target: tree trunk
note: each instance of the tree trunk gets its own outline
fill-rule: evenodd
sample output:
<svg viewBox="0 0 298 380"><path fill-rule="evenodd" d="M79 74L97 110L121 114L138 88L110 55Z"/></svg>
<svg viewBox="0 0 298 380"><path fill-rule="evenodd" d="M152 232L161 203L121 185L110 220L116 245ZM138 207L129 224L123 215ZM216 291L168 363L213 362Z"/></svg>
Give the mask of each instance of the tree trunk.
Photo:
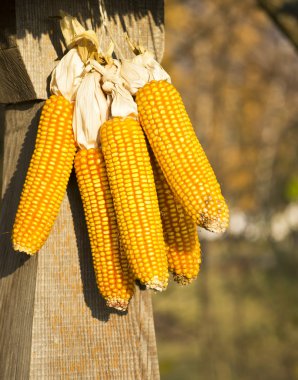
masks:
<svg viewBox="0 0 298 380"><path fill-rule="evenodd" d="M258 0L259 5L263 8L273 21L285 35L296 49L298 50L298 6L297 1L273 0Z"/></svg>

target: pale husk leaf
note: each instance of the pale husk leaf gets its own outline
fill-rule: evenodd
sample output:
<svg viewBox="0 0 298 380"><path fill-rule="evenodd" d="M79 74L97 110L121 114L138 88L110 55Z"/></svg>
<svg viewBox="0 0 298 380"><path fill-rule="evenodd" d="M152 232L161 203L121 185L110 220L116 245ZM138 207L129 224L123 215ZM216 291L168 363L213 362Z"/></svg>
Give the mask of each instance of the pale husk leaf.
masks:
<svg viewBox="0 0 298 380"><path fill-rule="evenodd" d="M107 66L101 66L98 62L90 60L90 65L102 75L102 79L103 85L102 87L106 94L111 96L112 100L111 109L111 117L126 117L133 114L137 116L137 106L131 94L124 86L124 80L120 75L121 67L121 63L115 59L113 65Z"/></svg>
<svg viewBox="0 0 298 380"><path fill-rule="evenodd" d="M68 101L74 101L76 94L78 88L81 82L84 69L84 65L78 53L76 48L73 48L64 56L53 71L50 84L50 89L51 93L64 96Z"/></svg>
<svg viewBox="0 0 298 380"><path fill-rule="evenodd" d="M96 33L92 30L86 30L80 23L76 18L62 11L59 12L61 17L60 24L61 30L66 43L68 49L72 48L76 44L82 39L89 40L95 46L98 51L99 45Z"/></svg>
<svg viewBox="0 0 298 380"><path fill-rule="evenodd" d="M124 79L127 87L132 95L135 95L139 88L142 88L144 85L152 80L165 80L171 82L170 76L154 58L153 54L147 51L143 53L136 56L131 60L123 60L121 68L121 75Z"/></svg>
<svg viewBox="0 0 298 380"><path fill-rule="evenodd" d="M165 80L171 83L171 79L169 75L163 68L154 58L153 54L151 52L147 51L145 52L138 57L142 59L142 63L144 67L148 70L149 74L149 81L154 80ZM139 56L135 57L136 58Z"/></svg>
<svg viewBox="0 0 298 380"><path fill-rule="evenodd" d="M112 91L112 95L111 116L114 117L125 117L133 115L137 115L138 111L137 110L137 106L132 96L129 91L122 86L116 85Z"/></svg>
<svg viewBox="0 0 298 380"><path fill-rule="evenodd" d="M76 46L78 49L78 53L85 64L92 53L98 52L99 48L99 44L98 39L96 33L92 30L87 30L81 25L77 19L62 11L60 11L60 15L62 18L60 22L60 26L68 49L70 49Z"/></svg>
<svg viewBox="0 0 298 380"><path fill-rule="evenodd" d="M76 141L81 149L88 149L98 147L98 132L101 124L107 120L109 112L109 109L106 97L101 88L100 83L101 75L96 72L89 72L83 79L77 93L73 121L73 128Z"/></svg>
<svg viewBox="0 0 298 380"><path fill-rule="evenodd" d="M149 80L149 73L147 69L141 65L132 61L133 60L123 60L122 63L121 71L121 75L125 80L127 84L127 86L129 90L132 95L135 95L139 88L142 88Z"/></svg>
<svg viewBox="0 0 298 380"><path fill-rule="evenodd" d="M68 48L75 36L80 35L80 34L85 32L85 28L80 24L78 20L74 17L61 10L60 9L59 13L61 17L60 24L61 30L67 46Z"/></svg>

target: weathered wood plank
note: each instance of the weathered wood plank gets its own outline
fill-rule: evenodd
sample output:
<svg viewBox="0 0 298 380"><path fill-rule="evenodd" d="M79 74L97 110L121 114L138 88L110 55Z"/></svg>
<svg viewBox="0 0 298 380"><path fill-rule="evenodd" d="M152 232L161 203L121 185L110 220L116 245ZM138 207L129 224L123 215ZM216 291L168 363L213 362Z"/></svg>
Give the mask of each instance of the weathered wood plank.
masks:
<svg viewBox="0 0 298 380"><path fill-rule="evenodd" d="M45 378L82 379L159 379L159 374L150 293L137 289L127 314L115 313L106 308L96 288L86 228L77 185L73 176L71 180L57 220L48 240L36 257L29 259L22 254L13 252L10 241L12 226L26 172L33 149L41 103L30 102L5 108L5 120L3 200L1 209L0 260L0 378L11 379L41 379ZM63 46L61 40L48 34L49 30L58 31L57 22L47 17L57 14L59 7L79 17L85 26L90 25L103 35L103 46L107 45L107 32L102 23L103 14L109 31L118 45L123 45L122 33L126 28L132 38L156 51L161 59L163 48L163 1L111 1L106 4L106 11L100 12L97 0L83 2L57 1L50 2L31 0L27 2L17 0L16 31L18 47L32 86L20 93L29 93L32 99L32 88L38 98L47 97L46 83L53 66L52 60L62 56ZM19 74L11 78L11 90L15 85L24 86L24 75L21 84ZM7 93L6 101L16 94L15 89ZM8 49L1 52L7 53Z"/></svg>
<svg viewBox="0 0 298 380"><path fill-rule="evenodd" d="M3 187L0 220L0 379L27 379L29 375L31 348L31 339L34 304L37 262L37 257L31 258L24 254L14 252L11 243L11 234L12 226L23 183L33 149L37 128L37 121L39 114L40 104L23 104L16 107L6 107L4 118L5 135L4 156ZM0 128L2 133L4 128Z"/></svg>
<svg viewBox="0 0 298 380"><path fill-rule="evenodd" d="M20 105L17 109L10 107L5 114L6 133L5 138L4 180L3 182L4 194L1 210L0 305L0 378L37 379L43 378L84 379L92 378L117 379L159 379L159 374L150 293L136 289L136 293L126 314L117 313L106 307L98 292L95 281L87 233L80 196L74 176L72 176L58 218L48 240L38 255L30 259L25 255L14 252L11 246L11 230L23 182L33 149L41 104L35 104L31 109L29 104ZM21 151L22 143L26 134L25 142Z"/></svg>
<svg viewBox="0 0 298 380"><path fill-rule="evenodd" d="M79 194L74 176L73 175L68 188L68 196L69 200L65 197L60 213L50 237L44 247L39 253L39 259L34 314L30 379L52 378L71 379L124 379L158 379L158 369L150 294L138 290L132 301L126 314L117 313L106 307L97 289L92 265L90 248Z"/></svg>
<svg viewBox="0 0 298 380"><path fill-rule="evenodd" d="M137 41L152 50L160 61L162 57L164 48L163 31L163 0L140 1L112 0L104 2L103 0L74 1L58 0L49 1L45 0L32 0L28 1L16 0L16 42L29 78L27 86L32 83L36 98L41 99L47 98L49 94L48 89L49 77L51 72L63 54L64 45L58 22L51 16L56 16L61 8L71 14L78 17L84 26L95 30L101 40L103 49L108 45L107 30L127 58L132 55L123 38L124 31L128 32L132 39ZM20 82L19 72L11 72L11 88L6 88L7 98L14 99L14 90ZM32 99L32 91L29 90L27 100ZM5 49L3 54L9 54ZM22 70L22 77L24 77L24 70ZM24 96L19 98L24 100Z"/></svg>
<svg viewBox="0 0 298 380"><path fill-rule="evenodd" d="M0 2L0 84L1 82L0 91L0 103L15 103L33 99L36 99L36 94L28 74L16 42L16 25L15 2L4 0Z"/></svg>
<svg viewBox="0 0 298 380"><path fill-rule="evenodd" d="M37 97L33 85L27 72L19 50L17 47L13 47L5 50L0 50L0 84L1 82L0 91L0 103L16 103L34 99L38 98Z"/></svg>

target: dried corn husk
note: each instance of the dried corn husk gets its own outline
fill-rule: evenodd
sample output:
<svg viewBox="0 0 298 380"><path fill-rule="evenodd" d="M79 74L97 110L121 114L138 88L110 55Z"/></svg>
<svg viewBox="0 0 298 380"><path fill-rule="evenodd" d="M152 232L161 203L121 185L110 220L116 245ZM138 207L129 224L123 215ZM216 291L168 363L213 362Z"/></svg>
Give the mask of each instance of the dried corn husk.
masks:
<svg viewBox="0 0 298 380"><path fill-rule="evenodd" d="M53 71L50 84L50 92L57 95L61 95L70 101L75 101L76 93L81 82L84 72L85 66L80 57L76 48L73 48L64 56Z"/></svg>
<svg viewBox="0 0 298 380"><path fill-rule="evenodd" d="M114 60L113 64L104 67L94 60L90 60L90 65L98 72L102 75L102 87L106 94L111 96L112 100L111 109L111 117L126 117L130 115L137 115L137 107L132 96L128 90L124 86L124 82L120 75L121 68L121 64L118 60Z"/></svg>
<svg viewBox="0 0 298 380"><path fill-rule="evenodd" d="M81 149L85 148L86 149L94 148L98 146L98 132L101 125L103 123L108 119L109 111L109 104L105 95L101 88L100 82L101 80L101 76L97 71L87 73L83 79L77 92L73 121L73 128L76 141L78 145Z"/></svg>
<svg viewBox="0 0 298 380"><path fill-rule="evenodd" d="M120 74L125 81L127 87L132 95L135 95L139 88L142 88L144 85L152 80L166 80L169 82L171 82L170 76L154 58L153 53L146 51L136 56L130 60L123 60L122 62Z"/></svg>

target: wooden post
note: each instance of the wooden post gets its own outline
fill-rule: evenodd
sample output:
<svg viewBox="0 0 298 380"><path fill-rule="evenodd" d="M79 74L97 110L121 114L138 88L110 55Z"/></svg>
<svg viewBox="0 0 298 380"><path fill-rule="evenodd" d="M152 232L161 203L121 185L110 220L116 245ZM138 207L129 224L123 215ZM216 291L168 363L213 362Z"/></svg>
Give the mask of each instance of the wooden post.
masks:
<svg viewBox="0 0 298 380"><path fill-rule="evenodd" d="M90 249L82 206L75 178L73 173L57 220L47 242L37 255L31 258L24 254L13 251L11 243L11 231L22 187L33 149L41 107L48 94L49 75L63 51L62 37L56 20L49 17L57 15L60 8L77 17L83 24L96 30L104 46L108 46L108 32L121 48L125 46L122 33L126 30L133 39L150 48L160 61L163 51L163 0L142 1L110 0L105 3L97 0L81 1L48 1L32 0L27 2L15 0L15 2L3 1L0 6L0 103L5 103L3 122L0 126L0 132L4 139L4 151L1 212L0 219L0 379L99 379L110 380L159 379L159 375L150 291L137 290L126 314L120 313L106 307L97 290L92 266ZM128 57L129 51L124 49L124 54Z"/></svg>

